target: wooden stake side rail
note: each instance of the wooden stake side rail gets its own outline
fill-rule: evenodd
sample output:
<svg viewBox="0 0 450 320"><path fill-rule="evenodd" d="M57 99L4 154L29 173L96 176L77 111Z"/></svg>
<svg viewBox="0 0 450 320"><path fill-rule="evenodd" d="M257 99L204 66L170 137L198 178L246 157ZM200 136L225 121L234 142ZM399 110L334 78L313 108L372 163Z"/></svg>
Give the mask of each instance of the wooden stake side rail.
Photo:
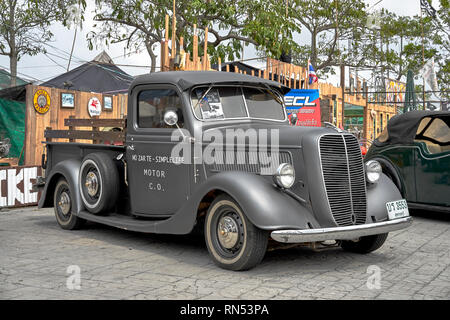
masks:
<svg viewBox="0 0 450 320"><path fill-rule="evenodd" d="M125 136L124 132L110 131L100 131L78 130L51 130L46 129L44 135L46 140L55 138L76 139L87 139L95 141L101 140L112 141L125 141Z"/></svg>
<svg viewBox="0 0 450 320"><path fill-rule="evenodd" d="M87 119L77 119L71 116L67 119L64 119L64 125L68 127L68 130L54 130L48 126L44 132L44 136L47 142L51 142L54 139L69 139L69 142L74 142L78 139L88 140L92 140L94 144L101 143L105 143L111 144L124 143L125 139L126 123L126 118L120 119L101 119L97 118ZM122 131L100 131L100 127L113 127L122 129ZM92 127L92 130L76 130L75 127Z"/></svg>
<svg viewBox="0 0 450 320"><path fill-rule="evenodd" d="M69 119L64 119L64 124L65 126L74 127L80 126L81 127L114 127L125 128L126 126L126 118L122 119L83 119L67 118Z"/></svg>

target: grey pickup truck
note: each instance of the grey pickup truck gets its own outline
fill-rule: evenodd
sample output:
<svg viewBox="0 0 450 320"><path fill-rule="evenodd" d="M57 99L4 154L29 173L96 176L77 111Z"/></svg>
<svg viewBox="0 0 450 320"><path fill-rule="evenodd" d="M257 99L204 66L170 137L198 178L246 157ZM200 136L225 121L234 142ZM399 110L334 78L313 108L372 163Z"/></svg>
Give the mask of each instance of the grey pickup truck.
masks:
<svg viewBox="0 0 450 320"><path fill-rule="evenodd" d="M195 230L203 230L207 248L213 261L222 268L237 270L250 269L262 261L269 243L300 243L314 246L322 244L340 246L345 250L366 254L381 247L390 232L407 227L411 222L406 202L392 181L382 173L381 165L376 161L363 162L358 142L355 137L336 128L290 126L282 97L290 89L276 82L246 75L222 72L188 72L181 71L148 74L137 77L131 85L128 94L128 109L123 146L69 142L47 142L43 163L45 175L39 207L54 207L57 223L64 229L78 229L87 220L128 230L147 233L187 234Z"/></svg>

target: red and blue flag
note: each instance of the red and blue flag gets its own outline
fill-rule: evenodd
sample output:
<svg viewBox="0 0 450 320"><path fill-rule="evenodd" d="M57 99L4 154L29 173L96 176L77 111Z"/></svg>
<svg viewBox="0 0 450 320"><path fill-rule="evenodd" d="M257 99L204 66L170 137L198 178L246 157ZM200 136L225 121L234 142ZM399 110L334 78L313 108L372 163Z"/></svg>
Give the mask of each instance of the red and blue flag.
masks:
<svg viewBox="0 0 450 320"><path fill-rule="evenodd" d="M318 78L312 65L309 60L308 63L308 68L309 80L309 84L311 84L317 82L318 82Z"/></svg>

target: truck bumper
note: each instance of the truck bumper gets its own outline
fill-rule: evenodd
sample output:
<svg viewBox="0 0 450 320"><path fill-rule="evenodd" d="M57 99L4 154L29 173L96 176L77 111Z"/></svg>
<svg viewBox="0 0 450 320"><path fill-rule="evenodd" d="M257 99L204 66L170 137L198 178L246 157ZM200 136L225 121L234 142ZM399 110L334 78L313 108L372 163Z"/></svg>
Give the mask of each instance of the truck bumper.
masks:
<svg viewBox="0 0 450 320"><path fill-rule="evenodd" d="M408 227L412 222L412 218L408 216L403 218L392 220L368 224L341 227L337 227L318 229L292 230L280 230L271 232L271 236L273 240L284 243L294 243L317 242L329 240L350 240L359 238L365 236L387 233L393 231L399 230Z"/></svg>

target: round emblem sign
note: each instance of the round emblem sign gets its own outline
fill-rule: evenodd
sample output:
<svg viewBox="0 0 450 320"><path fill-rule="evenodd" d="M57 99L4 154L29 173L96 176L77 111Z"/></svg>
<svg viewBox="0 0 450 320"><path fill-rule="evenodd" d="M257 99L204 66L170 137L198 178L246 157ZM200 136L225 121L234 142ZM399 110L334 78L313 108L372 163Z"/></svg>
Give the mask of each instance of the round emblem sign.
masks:
<svg viewBox="0 0 450 320"><path fill-rule="evenodd" d="M41 114L45 114L49 109L50 105L50 96L46 90L40 89L35 92L33 99L33 104L36 111Z"/></svg>
<svg viewBox="0 0 450 320"><path fill-rule="evenodd" d="M88 110L89 114L91 117L96 116L100 116L101 112L101 104L98 98L94 97L90 99L88 103Z"/></svg>

